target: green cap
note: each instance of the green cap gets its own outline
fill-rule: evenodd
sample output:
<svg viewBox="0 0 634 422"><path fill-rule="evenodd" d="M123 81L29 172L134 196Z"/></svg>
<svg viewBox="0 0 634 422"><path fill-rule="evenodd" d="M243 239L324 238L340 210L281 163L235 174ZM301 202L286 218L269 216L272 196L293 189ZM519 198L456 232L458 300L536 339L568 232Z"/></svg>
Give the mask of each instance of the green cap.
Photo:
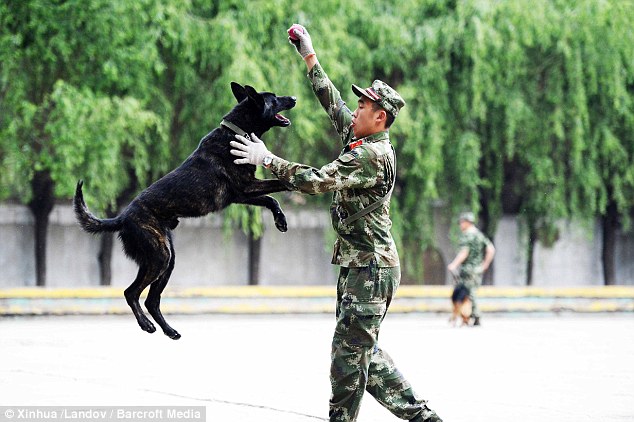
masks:
<svg viewBox="0 0 634 422"><path fill-rule="evenodd" d="M395 118L401 109L405 104L405 102L401 96L396 91L383 81L375 80L370 87L365 89L353 84L352 87L353 92L358 96L364 96L377 103Z"/></svg>
<svg viewBox="0 0 634 422"><path fill-rule="evenodd" d="M475 223L475 216L473 212L462 212L459 217L459 221L468 221L472 223Z"/></svg>

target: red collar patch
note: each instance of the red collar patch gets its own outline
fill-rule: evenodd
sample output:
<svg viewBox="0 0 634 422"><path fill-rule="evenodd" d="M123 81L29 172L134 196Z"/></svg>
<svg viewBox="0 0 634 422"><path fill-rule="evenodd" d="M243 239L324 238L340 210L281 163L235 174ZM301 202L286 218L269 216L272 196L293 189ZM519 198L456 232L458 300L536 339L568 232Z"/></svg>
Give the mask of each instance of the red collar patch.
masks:
<svg viewBox="0 0 634 422"><path fill-rule="evenodd" d="M357 147L362 145L363 144L363 140L357 140L357 141L350 143L349 146L350 150L351 150Z"/></svg>

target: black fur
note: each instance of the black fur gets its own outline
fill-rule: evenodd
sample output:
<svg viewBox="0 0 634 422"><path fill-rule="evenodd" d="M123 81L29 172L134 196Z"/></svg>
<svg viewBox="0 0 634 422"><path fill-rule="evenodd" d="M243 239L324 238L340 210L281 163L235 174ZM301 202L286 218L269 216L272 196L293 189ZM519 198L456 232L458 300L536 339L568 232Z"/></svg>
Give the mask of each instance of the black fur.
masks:
<svg viewBox="0 0 634 422"><path fill-rule="evenodd" d="M462 320L462 325L468 325L472 310L472 304L469 295L469 290L465 284L459 281L455 286L452 292L451 299L453 307L452 314L449 321L455 325L458 318Z"/></svg>
<svg viewBox="0 0 634 422"><path fill-rule="evenodd" d="M469 290L464 284L460 283L454 287L452 294L451 299L454 304L462 304L468 296L469 294Z"/></svg>
<svg viewBox="0 0 634 422"><path fill-rule="evenodd" d="M145 304L150 314L168 336L173 339L179 339L181 335L167 324L160 311L160 296L168 281L174 266L175 258L171 232L177 225L180 217L199 217L222 209L233 203L263 206L271 210L277 228L284 233L287 229L286 218L277 201L267 194L288 190L279 180L256 180L255 175L255 166L234 164L229 145L235 134L224 126L220 126L202 138L196 150L178 167L154 183L142 192L115 218L99 219L89 211L84 201L82 190L83 181L78 182L74 199L74 208L77 220L84 230L91 233L108 232L118 232L126 254L140 266L135 281L125 290L125 297L142 329L151 333L156 330L153 323L144 314L139 303L139 297L146 286L150 288ZM287 127L291 122L277 113L293 108L296 103L295 97L279 97L272 93L264 92L258 93L251 87L232 82L231 87L238 104L223 118L249 133L254 133L259 137L273 126Z"/></svg>

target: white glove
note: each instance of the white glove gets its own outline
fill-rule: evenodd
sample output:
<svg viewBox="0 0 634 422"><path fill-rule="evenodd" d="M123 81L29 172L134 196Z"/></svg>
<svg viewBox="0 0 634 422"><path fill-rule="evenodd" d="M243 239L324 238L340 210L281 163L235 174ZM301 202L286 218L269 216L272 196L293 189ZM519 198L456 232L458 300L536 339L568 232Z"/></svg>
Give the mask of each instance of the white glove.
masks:
<svg viewBox="0 0 634 422"><path fill-rule="evenodd" d="M230 150L231 154L241 158L234 160L234 163L239 164L243 164L262 165L265 157L272 154L270 153L264 143L255 135L251 132L250 139L240 135L234 135L240 142L233 141L229 142L232 147L237 148Z"/></svg>
<svg viewBox="0 0 634 422"><path fill-rule="evenodd" d="M296 25L302 28L302 30L297 29L293 31L294 35L299 39L293 40L289 35L289 42L296 47L297 51L303 57L301 58L306 58L308 55L315 54L311 38L306 28L300 25Z"/></svg>

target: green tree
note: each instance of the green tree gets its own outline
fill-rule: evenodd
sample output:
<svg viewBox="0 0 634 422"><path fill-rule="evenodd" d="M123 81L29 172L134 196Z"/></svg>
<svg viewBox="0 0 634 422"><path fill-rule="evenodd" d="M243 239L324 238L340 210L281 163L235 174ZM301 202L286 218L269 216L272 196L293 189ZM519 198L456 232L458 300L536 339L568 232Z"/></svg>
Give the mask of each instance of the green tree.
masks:
<svg viewBox="0 0 634 422"><path fill-rule="evenodd" d="M126 186L129 173L121 172L119 152L132 151L132 156L125 162L134 168L133 175L145 182L150 172L160 168L160 155L153 154L166 139L160 119L142 105L149 97L153 72L159 70L153 32L147 29L151 14L150 2L139 2L69 1L61 3L44 1L9 1L1 10L0 58L3 62L2 79L2 108L6 110L0 135L9 146L3 157L3 196L13 195L29 206L35 220L36 284L44 286L46 277L46 235L49 215L56 198L72 197L77 175L89 170L91 191L88 196L104 207L113 203L118 193ZM157 159L150 170L149 155Z"/></svg>
<svg viewBox="0 0 634 422"><path fill-rule="evenodd" d="M537 240L549 245L557 239L557 222L563 219L590 221L608 210L609 198L619 197L619 219L631 211L631 167L624 163L632 163L631 113L632 75L632 30L627 24L634 16L632 3L613 1L534 1L529 8L523 1L492 2L401 2L405 26L412 39L403 36L403 41L414 53L402 69L406 86L419 88L409 112L416 113L404 153L414 158L405 165L404 179L414 181L422 190L407 193L400 199L416 205L403 207L412 226L403 232L409 237L418 230L423 244L430 230L424 216L431 216L429 199L443 199L452 215L465 206L480 212L486 234L494 236L496 224L503 212L517 213L526 224L528 236L528 285L532 280L532 251ZM615 181L618 186L616 196L608 189ZM610 267L604 257L604 268Z"/></svg>
<svg viewBox="0 0 634 422"><path fill-rule="evenodd" d="M305 76L306 68L286 39L285 29L294 21L308 26L321 62L351 108L357 103L349 84L369 84L377 77L394 86L408 102L390 133L398 155L398 178L392 204L394 227L402 258L404 280L415 281L425 278L420 256L434 244L434 210L442 209L450 219L467 207L478 213L485 233L492 238L504 213L517 214L527 232L527 284L532 283L532 252L537 242L548 245L557 241L559 221L572 220L588 224L601 217L604 243L603 263L605 283L615 283L614 253L616 230L628 226L633 206L634 117L632 104L634 80L634 3L615 0L534 0L528 8L525 1L377 0L372 2L285 0L258 1L150 0L123 2L69 0L61 3L50 1L11 1L0 3L0 162L0 198L17 197L46 217L55 198L70 198L78 174L86 175L88 200L111 214L167 169L179 164L235 103L228 87L231 81L298 98L298 106L287 114L294 123L288 130L273 129L264 139L271 150L289 159L319 166L337 157L341 148L328 119L318 106ZM234 205L223 213L228 228L240 227L250 239L253 260L250 281L256 283L258 238L263 233L261 212ZM324 207L328 196L301 198L310 206ZM281 194L285 207L292 206L293 195Z"/></svg>

